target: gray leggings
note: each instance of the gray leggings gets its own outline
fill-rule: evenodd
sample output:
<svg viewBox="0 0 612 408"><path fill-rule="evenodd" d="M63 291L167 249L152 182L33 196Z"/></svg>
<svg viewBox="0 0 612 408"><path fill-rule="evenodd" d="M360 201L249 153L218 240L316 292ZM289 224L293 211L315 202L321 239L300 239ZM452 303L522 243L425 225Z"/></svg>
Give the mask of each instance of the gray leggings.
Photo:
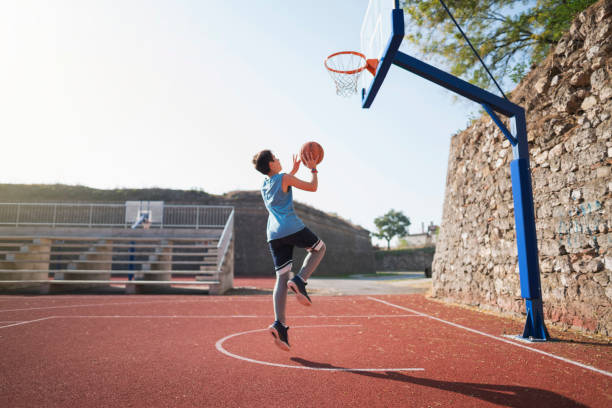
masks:
<svg viewBox="0 0 612 408"><path fill-rule="evenodd" d="M285 270L287 271L281 274L277 274L277 278L273 294L275 319L285 324L286 320L286 302L288 290L287 285L289 278L289 270ZM321 240L318 249L310 251L304 260L302 267L298 275L305 283L318 266L326 251L326 247L324 242Z"/></svg>

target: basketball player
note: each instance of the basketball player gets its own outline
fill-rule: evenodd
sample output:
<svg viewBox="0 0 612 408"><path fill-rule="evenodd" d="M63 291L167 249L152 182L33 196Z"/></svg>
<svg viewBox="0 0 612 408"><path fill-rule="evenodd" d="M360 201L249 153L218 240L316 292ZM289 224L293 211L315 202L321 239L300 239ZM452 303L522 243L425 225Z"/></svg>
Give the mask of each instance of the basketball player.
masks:
<svg viewBox="0 0 612 408"><path fill-rule="evenodd" d="M311 306L311 300L306 291L306 282L318 265L325 254L326 246L302 221L296 214L293 207L292 186L302 190L314 192L318 186L318 181L316 165L317 161L310 155L304 154L304 165L311 169L312 177L310 182L301 180L294 176L298 170L301 162L294 154L293 159L293 168L290 174L281 173L282 167L280 162L270 150L263 150L254 156L253 163L258 171L267 176L261 188L262 197L269 214L267 225L267 238L274 264L277 278L273 294L275 321L269 328L277 346L286 351L290 350L285 316L286 302L288 289L292 289L301 305ZM293 250L295 246L306 249L308 253L298 274L289 281L289 273L292 269L293 259Z"/></svg>

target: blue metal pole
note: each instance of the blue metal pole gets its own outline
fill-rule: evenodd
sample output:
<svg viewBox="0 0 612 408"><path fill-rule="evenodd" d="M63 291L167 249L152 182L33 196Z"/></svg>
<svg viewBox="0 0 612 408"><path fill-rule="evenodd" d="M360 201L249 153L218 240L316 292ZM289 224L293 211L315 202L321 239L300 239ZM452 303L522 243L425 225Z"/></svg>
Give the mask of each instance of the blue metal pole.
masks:
<svg viewBox="0 0 612 408"><path fill-rule="evenodd" d="M510 164L514 205L515 225L521 292L521 296L525 299L527 316L524 330L521 338L533 341L545 341L550 338L544 322L539 264L531 177L525 115L523 108L511 120L511 131L518 142L513 148L514 158Z"/></svg>
<svg viewBox="0 0 612 408"><path fill-rule="evenodd" d="M487 104L496 111L508 117L515 115L520 107L503 98L502 98L476 86L406 54L397 50L394 60L394 64L419 76L480 104Z"/></svg>
<svg viewBox="0 0 612 408"><path fill-rule="evenodd" d="M362 92L362 108L369 108L384 80L391 64L398 66L482 105L512 145L513 159L510 165L514 203L515 223L521 293L526 303L527 319L522 338L534 341L545 341L550 338L544 323L533 199L529 161L529 157L525 113L523 108L507 100L399 51L399 47L405 31L402 9L397 8L392 11L391 19L393 31L384 55L379 64L375 76L369 89ZM501 113L511 119L511 130L509 131L494 112Z"/></svg>
<svg viewBox="0 0 612 408"><path fill-rule="evenodd" d="M128 268L130 272L128 275L128 280L132 280L134 277L134 264L132 263L136 257L134 255L135 249L133 245L135 245L135 241L130 241L130 246L128 251L129 253L129 263ZM138 219L131 227L131 229L135 229L144 222L148 221L149 217L149 213L143 213Z"/></svg>

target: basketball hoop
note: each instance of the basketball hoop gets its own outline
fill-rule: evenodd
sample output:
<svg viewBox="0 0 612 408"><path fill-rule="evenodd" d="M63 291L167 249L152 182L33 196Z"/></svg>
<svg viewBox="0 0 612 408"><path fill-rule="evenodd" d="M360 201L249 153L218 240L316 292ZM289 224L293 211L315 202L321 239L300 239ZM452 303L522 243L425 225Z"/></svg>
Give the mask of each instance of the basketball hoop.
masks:
<svg viewBox="0 0 612 408"><path fill-rule="evenodd" d="M366 69L375 76L378 60L374 59L366 59L365 55L354 51L342 51L329 55L324 62L325 66L336 85L336 94L347 97L356 94L358 90L357 86L360 75Z"/></svg>

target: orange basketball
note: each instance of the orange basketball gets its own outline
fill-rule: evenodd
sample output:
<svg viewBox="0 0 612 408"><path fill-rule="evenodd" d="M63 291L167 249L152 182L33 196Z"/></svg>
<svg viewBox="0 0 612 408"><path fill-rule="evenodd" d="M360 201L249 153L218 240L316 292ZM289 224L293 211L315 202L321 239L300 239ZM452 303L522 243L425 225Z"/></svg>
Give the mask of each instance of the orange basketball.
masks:
<svg viewBox="0 0 612 408"><path fill-rule="evenodd" d="M300 157L303 164L304 162L304 154L307 153L316 160L317 166L323 159L324 155L324 151L322 147L319 143L312 141L305 143L301 148L300 153Z"/></svg>

